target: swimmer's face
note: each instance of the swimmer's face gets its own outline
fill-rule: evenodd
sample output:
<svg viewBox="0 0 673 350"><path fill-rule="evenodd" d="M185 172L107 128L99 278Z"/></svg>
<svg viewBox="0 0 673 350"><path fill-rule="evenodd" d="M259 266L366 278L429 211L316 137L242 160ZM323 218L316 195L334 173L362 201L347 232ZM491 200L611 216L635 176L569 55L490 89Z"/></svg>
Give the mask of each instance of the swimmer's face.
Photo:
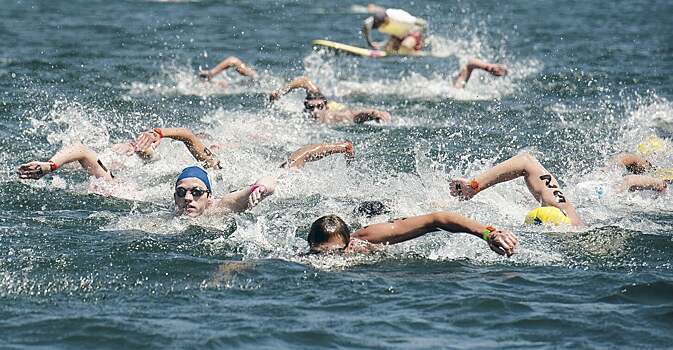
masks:
<svg viewBox="0 0 673 350"><path fill-rule="evenodd" d="M206 185L201 180L194 178L186 178L179 181L176 185L174 196L175 203L178 215L186 215L190 217L197 217L203 214L206 209L209 205L210 200Z"/></svg>
<svg viewBox="0 0 673 350"><path fill-rule="evenodd" d="M309 253L314 254L330 254L343 253L347 247L348 244L340 240L336 240L333 242L327 242L317 245L311 245L310 248Z"/></svg>
<svg viewBox="0 0 673 350"><path fill-rule="evenodd" d="M311 226L308 237L308 241L310 249L310 253L318 254L329 253L333 253L345 250L350 240L350 229L346 223L339 217L335 215L327 215L316 220Z"/></svg>
<svg viewBox="0 0 673 350"><path fill-rule="evenodd" d="M310 100L305 100L304 102L304 106L306 111L312 112L316 110L323 110L327 109L326 101L322 99L312 99Z"/></svg>

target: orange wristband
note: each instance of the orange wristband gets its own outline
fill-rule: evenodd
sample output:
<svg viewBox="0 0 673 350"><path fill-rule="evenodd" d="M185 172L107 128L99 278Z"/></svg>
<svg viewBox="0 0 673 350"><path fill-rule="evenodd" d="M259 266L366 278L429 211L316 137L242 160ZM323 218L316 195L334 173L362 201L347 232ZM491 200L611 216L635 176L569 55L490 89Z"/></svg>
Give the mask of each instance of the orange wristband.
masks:
<svg viewBox="0 0 673 350"><path fill-rule="evenodd" d="M159 128L155 128L152 130L160 136L160 138L164 138L164 136L162 130Z"/></svg>
<svg viewBox="0 0 673 350"><path fill-rule="evenodd" d="M471 181L470 179L469 185L475 192L479 192L480 191L480 187L478 182L474 179L472 179Z"/></svg>
<svg viewBox="0 0 673 350"><path fill-rule="evenodd" d="M50 166L50 171L52 172L58 169L59 167L59 165L52 160L49 160L48 162Z"/></svg>

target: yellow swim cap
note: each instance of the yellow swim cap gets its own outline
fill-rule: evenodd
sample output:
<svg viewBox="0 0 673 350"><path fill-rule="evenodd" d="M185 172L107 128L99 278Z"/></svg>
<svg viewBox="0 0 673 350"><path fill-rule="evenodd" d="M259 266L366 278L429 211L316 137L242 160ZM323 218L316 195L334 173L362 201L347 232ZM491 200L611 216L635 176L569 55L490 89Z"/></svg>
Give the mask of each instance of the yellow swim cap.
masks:
<svg viewBox="0 0 673 350"><path fill-rule="evenodd" d="M640 154L647 156L653 153L661 152L666 149L666 144L664 140L654 135L651 135L641 143L637 145L637 149Z"/></svg>
<svg viewBox="0 0 673 350"><path fill-rule="evenodd" d="M673 168L657 168L654 172L654 176L660 179L667 180L673 180Z"/></svg>
<svg viewBox="0 0 673 350"><path fill-rule="evenodd" d="M570 220L559 208L548 206L543 206L529 211L527 215L525 220L525 224L534 224L538 225L543 224L551 224L555 225L566 224L571 224Z"/></svg>
<svg viewBox="0 0 673 350"><path fill-rule="evenodd" d="M328 101L327 104L328 109L334 111L338 111L342 110L347 109L347 106L341 103L340 103L333 101Z"/></svg>

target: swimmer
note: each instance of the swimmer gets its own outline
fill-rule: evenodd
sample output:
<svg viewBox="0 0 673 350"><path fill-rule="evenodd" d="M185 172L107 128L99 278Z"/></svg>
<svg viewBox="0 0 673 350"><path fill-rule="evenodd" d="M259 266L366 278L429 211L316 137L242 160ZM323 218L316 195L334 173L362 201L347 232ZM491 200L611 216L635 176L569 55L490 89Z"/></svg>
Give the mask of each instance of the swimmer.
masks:
<svg viewBox="0 0 673 350"><path fill-rule="evenodd" d="M420 52L423 47L423 32L427 26L426 21L416 17L401 9L387 9L373 4L369 4L366 10L373 15L365 20L362 31L364 37L370 47L374 49L381 50L392 53L407 54L412 54ZM388 41L384 44L374 42L371 38L371 32L375 29L382 33L389 35Z"/></svg>
<svg viewBox="0 0 673 350"><path fill-rule="evenodd" d="M668 183L673 182L673 170L669 168L663 168L654 166L648 157L652 159L665 154L668 147L666 141L654 135L652 135L638 145L636 148L637 153L622 153L618 154L613 158L612 163L624 168L630 174L623 176L622 181L615 186L618 191L627 191L650 190L660 192L666 191Z"/></svg>
<svg viewBox="0 0 673 350"><path fill-rule="evenodd" d="M271 93L269 97L270 101L276 101L282 96L296 89L303 89L307 92L304 101L304 112L310 114L312 118L318 121L331 124L338 123L363 123L370 120L374 120L380 122L389 122L391 118L390 113L374 109L352 110L343 105L327 99L316 85L306 77L301 76L294 79L288 84L277 91Z"/></svg>
<svg viewBox="0 0 673 350"><path fill-rule="evenodd" d="M471 59L469 59L467 65L461 69L461 70L454 80L453 83L453 87L457 89L463 89L472 75L473 70L477 69L486 71L487 72L494 76L505 76L507 73L507 68L503 65L490 63L474 58Z"/></svg>
<svg viewBox="0 0 673 350"><path fill-rule="evenodd" d="M217 198L212 197L213 191L206 171L196 165L184 169L178 177L174 187L175 216L185 215L189 217L196 217L206 214L231 213L242 212L260 203L260 201L274 193L277 180L271 176L264 176L251 185ZM33 161L20 166L17 170L20 179L38 179L54 171L67 164L77 162L93 177L107 181L114 181L115 177L109 169L99 159L97 154L82 144L78 143L65 147L45 162ZM136 143L139 147L148 146L157 141L152 133L156 133L163 137L182 139L198 160L199 154L206 158L203 164L220 164L211 161L212 153L206 153L203 149L203 145L188 129L180 129L156 128L151 131L141 134ZM330 154L345 153L350 156L354 155L352 144L348 142L309 145L294 152L287 163L288 168L301 168L306 162L320 159ZM92 191L99 194L103 193Z"/></svg>
<svg viewBox="0 0 673 350"><path fill-rule="evenodd" d="M199 77L206 81L210 81L219 74L223 71L228 69L234 67L239 74L243 76L249 77L253 80L256 80L258 75L255 71L238 58L234 56L230 56L220 62L217 66L210 70L203 70L199 72ZM225 81L220 83L226 86Z"/></svg>
<svg viewBox="0 0 673 350"><path fill-rule="evenodd" d="M523 176L529 190L536 200L545 208L549 207L556 208L561 212L560 222L568 223L574 226L583 226L582 221L568 198L563 194L555 177L543 167L535 157L528 153L521 153L483 172L473 179L453 179L450 183L450 194L463 200L469 200L480 192L499 183L509 181ZM537 221L533 212L529 221ZM559 221L559 216L555 215L555 221ZM550 210L544 209L546 215ZM540 217L538 221L544 221ZM563 221L563 217L568 218Z"/></svg>
<svg viewBox="0 0 673 350"><path fill-rule="evenodd" d="M341 218L335 215L327 215L316 220L311 226L308 237L310 253L319 254L339 252L350 253L367 252L377 249L373 244L396 244L416 238L428 233L442 230L453 233L460 232L468 233L485 240L491 249L498 254L512 256L519 241L511 231L499 230L491 226L487 226L456 213L448 212L436 212L431 214L395 219L388 222L369 225L357 230L351 234L351 230Z"/></svg>
<svg viewBox="0 0 673 350"><path fill-rule="evenodd" d="M650 190L660 192L666 191L668 183L673 181L670 177L671 174L664 169L658 169L652 165L650 161L636 154L630 153L621 153L614 157L614 163L624 167L632 175L627 175L623 176L622 181L615 186L618 191L629 191Z"/></svg>

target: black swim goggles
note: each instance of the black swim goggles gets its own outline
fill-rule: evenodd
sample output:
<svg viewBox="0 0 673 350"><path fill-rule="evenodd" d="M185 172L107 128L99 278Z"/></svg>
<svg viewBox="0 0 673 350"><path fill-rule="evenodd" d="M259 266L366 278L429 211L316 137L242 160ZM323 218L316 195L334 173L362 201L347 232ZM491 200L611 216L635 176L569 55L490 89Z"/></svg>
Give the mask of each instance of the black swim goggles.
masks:
<svg viewBox="0 0 673 350"><path fill-rule="evenodd" d="M304 106L306 111L312 111L316 109L319 110L323 110L326 108L326 104L323 102L315 104L309 103L309 101L304 101Z"/></svg>
<svg viewBox="0 0 673 350"><path fill-rule="evenodd" d="M192 187L191 189L187 189L183 187L177 187L176 186L175 193L178 197L183 198L186 196L187 192L190 192L194 198L198 198L209 192L206 190L202 189L198 187Z"/></svg>

